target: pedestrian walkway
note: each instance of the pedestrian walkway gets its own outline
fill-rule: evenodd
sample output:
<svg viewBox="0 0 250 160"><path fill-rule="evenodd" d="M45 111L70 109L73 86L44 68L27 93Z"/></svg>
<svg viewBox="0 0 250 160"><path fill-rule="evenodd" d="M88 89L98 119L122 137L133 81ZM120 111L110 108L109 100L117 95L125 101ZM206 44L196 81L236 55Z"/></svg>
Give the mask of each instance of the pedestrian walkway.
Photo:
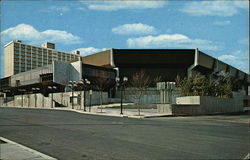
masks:
<svg viewBox="0 0 250 160"><path fill-rule="evenodd" d="M112 108L112 106L119 106L119 104L107 104L109 105L97 106L91 106L91 108L87 107L85 112L83 109L74 109L57 107L54 109L63 110L69 110L74 111L80 113L95 115L112 116L119 117L138 118L145 118L158 117L167 116L171 116L171 114L159 114L157 111L157 109L140 109L140 116L138 110L135 106L135 109L123 109L122 114L121 113L121 109L119 108Z"/></svg>
<svg viewBox="0 0 250 160"><path fill-rule="evenodd" d="M56 160L56 159L44 154L32 149L22 145L14 142L5 138L1 137L0 138L0 160Z"/></svg>

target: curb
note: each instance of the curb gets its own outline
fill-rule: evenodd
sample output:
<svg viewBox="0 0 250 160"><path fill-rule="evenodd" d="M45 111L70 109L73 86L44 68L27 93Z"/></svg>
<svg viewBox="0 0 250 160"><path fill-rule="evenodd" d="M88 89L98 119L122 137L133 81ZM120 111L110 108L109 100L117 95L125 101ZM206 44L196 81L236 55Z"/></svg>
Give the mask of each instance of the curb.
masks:
<svg viewBox="0 0 250 160"><path fill-rule="evenodd" d="M249 160L250 158L250 153L249 153L242 159L247 160Z"/></svg>
<svg viewBox="0 0 250 160"><path fill-rule="evenodd" d="M3 137L0 137L0 140L4 141L10 144L12 144L27 151L39 156L40 156L45 159L48 160L57 160L57 159L50 156L44 154L40 152L33 149L27 147L23 145L22 145L10 140Z"/></svg>

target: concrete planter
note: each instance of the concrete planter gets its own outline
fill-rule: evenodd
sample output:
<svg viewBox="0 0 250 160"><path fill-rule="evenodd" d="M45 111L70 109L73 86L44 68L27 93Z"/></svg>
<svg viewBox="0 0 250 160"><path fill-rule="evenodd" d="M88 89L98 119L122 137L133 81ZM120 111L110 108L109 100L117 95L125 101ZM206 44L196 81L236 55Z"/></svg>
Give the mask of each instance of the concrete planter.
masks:
<svg viewBox="0 0 250 160"><path fill-rule="evenodd" d="M167 114L172 115L173 114L172 110L173 112L172 107L172 105L170 104L157 104L157 112L161 114Z"/></svg>
<svg viewBox="0 0 250 160"><path fill-rule="evenodd" d="M176 104L172 106L173 114L182 114L193 115L204 114L223 113L242 112L243 110L243 95L240 93L235 93L233 94L233 98L222 98L206 96L192 96L180 97L176 98Z"/></svg>

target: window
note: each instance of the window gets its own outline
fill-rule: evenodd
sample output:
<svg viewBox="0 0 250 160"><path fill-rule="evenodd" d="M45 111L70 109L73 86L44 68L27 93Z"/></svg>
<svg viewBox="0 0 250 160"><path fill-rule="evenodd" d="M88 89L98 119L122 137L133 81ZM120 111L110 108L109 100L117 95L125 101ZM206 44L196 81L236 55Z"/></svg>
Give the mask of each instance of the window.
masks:
<svg viewBox="0 0 250 160"><path fill-rule="evenodd" d="M20 86L20 80L16 80L16 87Z"/></svg>

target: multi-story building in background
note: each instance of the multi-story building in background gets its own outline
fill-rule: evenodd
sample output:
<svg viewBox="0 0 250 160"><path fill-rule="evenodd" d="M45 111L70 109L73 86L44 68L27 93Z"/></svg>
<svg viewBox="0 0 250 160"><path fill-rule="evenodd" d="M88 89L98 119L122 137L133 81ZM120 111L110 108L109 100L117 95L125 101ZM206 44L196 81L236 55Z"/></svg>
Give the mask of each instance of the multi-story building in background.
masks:
<svg viewBox="0 0 250 160"><path fill-rule="evenodd" d="M18 73L23 72L50 64L54 61L62 61L66 62L74 60L77 60L80 56L80 52L78 51L74 51L70 53L65 52L61 51L55 50L55 44L47 42L43 44L41 45L43 46L36 46L28 44L23 43L19 40L15 41L12 41L5 45L4 48L4 76L7 77Z"/></svg>

